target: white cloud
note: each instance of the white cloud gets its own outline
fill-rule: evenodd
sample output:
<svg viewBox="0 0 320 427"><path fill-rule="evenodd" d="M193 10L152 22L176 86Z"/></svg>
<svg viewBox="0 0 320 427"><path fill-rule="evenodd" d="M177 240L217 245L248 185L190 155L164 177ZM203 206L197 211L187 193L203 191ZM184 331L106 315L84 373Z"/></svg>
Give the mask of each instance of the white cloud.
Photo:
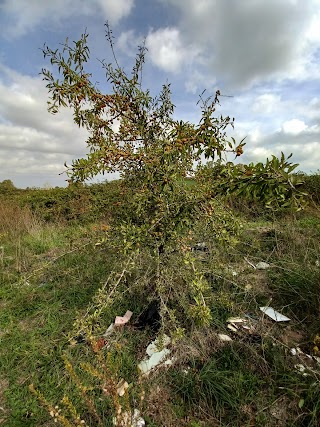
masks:
<svg viewBox="0 0 320 427"><path fill-rule="evenodd" d="M192 63L199 51L191 44L187 45L183 44L178 28L161 28L157 30L149 33L146 39L146 45L149 51L150 57L153 63L165 71L176 73L180 71L183 65Z"/></svg>
<svg viewBox="0 0 320 427"><path fill-rule="evenodd" d="M304 79L308 76L320 78L320 72L318 61L314 61L314 55L319 47L320 35L320 0L311 0L307 2L287 0L271 0L267 2L260 0L247 0L243 2L236 0L159 0L165 4L169 4L179 10L180 21L177 25L184 44L192 42L202 49L203 53L202 57L207 59L208 71L230 87L250 87L257 83L273 79L282 80L290 78Z"/></svg>
<svg viewBox="0 0 320 427"><path fill-rule="evenodd" d="M135 32L135 31L131 29L132 30L125 31L120 34L116 41L116 47L122 51L124 53L130 57L135 57L137 53L137 47L141 45L142 45L143 39L143 38L138 36Z"/></svg>
<svg viewBox="0 0 320 427"><path fill-rule="evenodd" d="M293 158L289 161L300 164L296 170L302 170L308 173L319 169L320 159L320 125L311 125L299 119L292 119L283 123L281 128L272 132L261 131L261 129L256 122L244 122L236 123L234 136L238 141L245 135L247 136L244 154L236 161L241 163L258 162L263 162L272 155L279 156L282 152L287 156L293 152Z"/></svg>
<svg viewBox="0 0 320 427"><path fill-rule="evenodd" d="M63 108L58 115L53 116L47 112L47 103L48 95L45 86L40 77L32 77L26 76L4 67L0 67L0 100L0 181L4 179L11 179L15 182L15 176L24 176L26 181L20 185L31 185L27 183L29 175L36 173L40 181L37 185L42 185L50 175L54 182L62 184L64 179L57 175L64 170L64 161L70 163L73 158L85 155L85 141L88 133L74 124L71 111Z"/></svg>
<svg viewBox="0 0 320 427"><path fill-rule="evenodd" d="M8 24L2 31L4 36L9 37L19 37L34 29L39 26L48 25L54 26L61 23L64 19L68 18L77 19L78 15L91 16L95 14L102 14L103 17L115 25L123 18L129 15L134 5L134 0L92 0L89 2L85 0L28 0L28 5L25 0L4 0L0 7L2 14L6 15Z"/></svg>
<svg viewBox="0 0 320 427"><path fill-rule="evenodd" d="M134 0L95 0L100 7L104 15L110 22L115 24L123 18L129 15L134 5Z"/></svg>
<svg viewBox="0 0 320 427"><path fill-rule="evenodd" d="M274 112L278 107L281 100L280 96L271 93L268 93L261 95L256 98L252 107L252 111L256 113L267 114Z"/></svg>
<svg viewBox="0 0 320 427"><path fill-rule="evenodd" d="M297 119L291 119L293 120L285 121L282 126L282 131L286 134L290 134L297 135L301 133L307 129L307 125L304 122L304 121Z"/></svg>
<svg viewBox="0 0 320 427"><path fill-rule="evenodd" d="M185 83L185 87L187 91L193 94L197 94L201 93L204 89L206 89L211 92L209 93L214 93L215 91L214 87L216 83L216 80L213 76L212 78L208 77L205 73L201 72L195 68L192 67L189 74L186 79Z"/></svg>

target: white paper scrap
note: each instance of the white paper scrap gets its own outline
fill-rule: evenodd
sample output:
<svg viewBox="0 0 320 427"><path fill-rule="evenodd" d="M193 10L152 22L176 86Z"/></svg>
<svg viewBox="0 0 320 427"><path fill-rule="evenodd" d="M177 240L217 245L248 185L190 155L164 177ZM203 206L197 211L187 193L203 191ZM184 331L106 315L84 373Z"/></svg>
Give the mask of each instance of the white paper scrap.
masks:
<svg viewBox="0 0 320 427"><path fill-rule="evenodd" d="M289 321L291 320L287 317L278 312L271 307L260 307L260 310L265 314L275 321L278 322L284 322Z"/></svg>

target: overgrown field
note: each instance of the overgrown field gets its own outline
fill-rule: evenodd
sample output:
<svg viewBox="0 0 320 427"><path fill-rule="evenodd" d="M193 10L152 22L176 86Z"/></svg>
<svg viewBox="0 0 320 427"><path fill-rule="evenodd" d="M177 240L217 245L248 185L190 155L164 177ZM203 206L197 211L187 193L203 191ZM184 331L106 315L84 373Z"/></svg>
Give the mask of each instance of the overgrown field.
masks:
<svg viewBox="0 0 320 427"><path fill-rule="evenodd" d="M173 332L169 347L172 365L156 367L147 377L139 373L138 365L146 356L146 347L159 333L157 319L148 323L146 307L157 313L157 307L152 307L153 293L152 261L141 246L138 257L126 259L120 252L109 225L124 209L123 189L120 182L65 189L8 191L0 195L0 425L11 427L28 426L113 426L113 418L117 417L116 425L140 425L126 422L123 414L139 410L147 426L242 426L320 426L320 242L319 181L315 178L307 182L313 194L313 201L304 212L273 216L257 208L252 211L233 200L241 233L229 244L221 243L205 224L196 223L188 245L181 247L181 251L189 256L189 263L181 267L179 252L170 254L170 267L165 273L168 292L183 298L183 282L176 281L176 270L181 269L179 276L188 278L193 266L210 287L210 308L213 321L207 328L184 320L179 311L168 303L168 311L179 320L182 330ZM122 316L128 310L133 312L131 320L104 339L103 334L117 316ZM291 319L287 322L276 322L260 311L260 306L270 306ZM130 385L122 397L118 395L121 378ZM96 321L89 334L83 332L90 319ZM171 324L166 324L161 331L170 336ZM260 261L269 264L265 269L255 268ZM230 322L234 317L243 319L242 323ZM229 335L230 341L225 341L219 334Z"/></svg>

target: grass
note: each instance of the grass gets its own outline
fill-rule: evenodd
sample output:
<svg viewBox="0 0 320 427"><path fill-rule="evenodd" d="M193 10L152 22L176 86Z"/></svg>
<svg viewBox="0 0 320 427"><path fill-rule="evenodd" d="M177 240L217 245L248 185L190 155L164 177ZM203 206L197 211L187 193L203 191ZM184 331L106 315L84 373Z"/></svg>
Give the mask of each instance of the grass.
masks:
<svg viewBox="0 0 320 427"><path fill-rule="evenodd" d="M33 216L26 213L25 209L15 210L16 229L12 230L12 224L7 222L7 229L2 229L2 244L4 248L3 267L1 274L0 346L1 350L0 365L1 383L6 385L1 397L7 401L0 405L3 409L4 416L9 413L9 418L5 418L5 426L35 426L44 424L48 414L40 409L27 388L30 383L41 383L44 393L51 396L64 375L63 365L61 355L68 343L67 338L79 309L83 310L101 283L110 271L110 265L105 263L105 256L94 247L87 230L82 227L67 228L58 224L47 225L36 222Z"/></svg>
<svg viewBox="0 0 320 427"><path fill-rule="evenodd" d="M87 342L70 345L76 319L83 318L90 301L120 261L119 255L110 244L95 245L105 227L97 222L91 223L46 222L30 210L11 201L0 208L0 244L2 248L0 285L0 425L11 427L28 426L32 427L57 425L49 414L56 404L74 425L78 425L72 415L72 407L60 401L67 395L72 401L75 409L88 426L109 426L118 408L138 408L149 426L206 426L300 426L317 427L320 414L320 368L314 358L317 354L315 338L320 332L319 312L320 278L320 247L319 243L320 219L316 211L309 211L297 217L278 218L273 221L257 218L244 220L240 239L231 247L220 244L199 226L199 241L205 241L211 251L196 254L202 273L211 287L210 307L213 320L210 327L201 328L193 324L185 336L171 345L174 367L158 370L145 379L138 376L137 363L145 357L145 348L155 334L150 328L139 330L133 324L151 294L148 273L148 259L144 260L128 275L114 297L113 309L103 312ZM97 340L116 315L124 313L128 309L133 310L133 321L110 337L110 347L97 350ZM244 330L234 333L227 328L227 317L250 315L254 331L249 333ZM258 308L262 305L270 305L291 318L290 324L278 324L263 316ZM123 397L117 396L117 384L122 377L129 383L129 392ZM175 293L174 271L178 266L174 264L168 274L168 289ZM258 270L252 267L259 261L269 262L269 270ZM218 333L229 334L233 341L224 343L218 337ZM29 387L31 383L43 397L42 404ZM289 350L299 346L305 354L293 355ZM305 372L300 372L296 365L304 365ZM67 425L59 418L58 425Z"/></svg>

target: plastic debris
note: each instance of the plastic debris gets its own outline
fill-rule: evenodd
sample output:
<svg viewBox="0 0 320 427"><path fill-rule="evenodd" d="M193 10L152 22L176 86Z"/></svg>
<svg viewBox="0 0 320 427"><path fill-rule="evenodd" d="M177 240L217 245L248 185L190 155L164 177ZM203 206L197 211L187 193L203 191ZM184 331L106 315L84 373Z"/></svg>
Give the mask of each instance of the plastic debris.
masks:
<svg viewBox="0 0 320 427"><path fill-rule="evenodd" d="M199 251L208 252L209 250L209 249L206 244L205 242L198 242L200 243L196 243L191 249L191 251Z"/></svg>
<svg viewBox="0 0 320 427"><path fill-rule="evenodd" d="M72 344L70 345L81 344L85 343L87 342L86 335L83 333L79 333L77 336L73 337L73 338L70 343Z"/></svg>
<svg viewBox="0 0 320 427"><path fill-rule="evenodd" d="M239 329L245 329L250 330L250 327L248 327L244 324L248 321L246 319L238 317L232 317L227 319L227 328L233 332L235 332L235 333L239 331Z"/></svg>
<svg viewBox="0 0 320 427"><path fill-rule="evenodd" d="M125 324L129 321L132 316L133 313L131 311L127 311L124 316L116 316L115 321L114 323L110 324L106 331L102 336L105 337L109 337L107 336L111 335L115 328L116 327L121 326Z"/></svg>
<svg viewBox="0 0 320 427"><path fill-rule="evenodd" d="M228 342L233 341L231 337L229 335L223 334L218 334L219 339L222 341Z"/></svg>
<svg viewBox="0 0 320 427"><path fill-rule="evenodd" d="M93 347L94 351L98 352L99 351L103 348L108 345L108 341L103 337L100 337L93 345Z"/></svg>
<svg viewBox="0 0 320 427"><path fill-rule="evenodd" d="M113 332L114 328L114 323L113 323L111 324L110 324L106 331L103 335L103 337L108 337Z"/></svg>
<svg viewBox="0 0 320 427"><path fill-rule="evenodd" d="M277 322L286 322L291 320L287 317L278 312L271 307L267 307L269 306L265 307L260 307L260 310L265 314L272 319Z"/></svg>
<svg viewBox="0 0 320 427"><path fill-rule="evenodd" d="M230 324L229 325L228 323L227 328L233 332L237 332L239 330L237 328Z"/></svg>
<svg viewBox="0 0 320 427"><path fill-rule="evenodd" d="M145 426L145 422L141 415L140 411L138 409L134 409L134 411L132 415L129 411L124 413L119 417L114 417L113 420L113 425L119 427L143 427Z"/></svg>
<svg viewBox="0 0 320 427"><path fill-rule="evenodd" d="M265 262L258 262L256 265L256 269L260 270L264 270L270 268L270 264L269 264Z"/></svg>
<svg viewBox="0 0 320 427"><path fill-rule="evenodd" d="M241 323L241 324L246 322L248 320L238 317L230 317L232 318L228 318L227 321L229 323Z"/></svg>
<svg viewBox="0 0 320 427"><path fill-rule="evenodd" d="M128 388L129 388L129 384L123 379L121 379L118 384L117 387L117 392L120 397L122 397L125 393Z"/></svg>
<svg viewBox="0 0 320 427"><path fill-rule="evenodd" d="M121 317L122 316L116 316L114 324L116 326L121 326L125 324L129 321L132 316L133 313L132 312L128 310L125 314L125 315Z"/></svg>
<svg viewBox="0 0 320 427"><path fill-rule="evenodd" d="M159 352L159 349L166 347L171 343L171 340L169 336L165 335L164 334L161 341L158 339L155 340L149 344L146 350L146 353L150 356L151 356L155 353Z"/></svg>
<svg viewBox="0 0 320 427"><path fill-rule="evenodd" d="M165 365L170 365L174 362L170 359L166 360L167 357L172 351L165 347L170 344L171 340L167 335L164 335L161 340L157 339L149 344L146 351L150 359L146 359L139 363L138 367L143 375L148 375L153 368L157 366L161 363L164 362Z"/></svg>
<svg viewBox="0 0 320 427"><path fill-rule="evenodd" d="M294 365L294 366L299 372L303 374L303 376L307 376L308 374L304 371L306 371L306 367L302 364L298 364Z"/></svg>
<svg viewBox="0 0 320 427"><path fill-rule="evenodd" d="M149 306L140 314L136 323L136 327L139 329L143 329L149 326L154 333L157 333L160 328L161 324L160 309L159 301L155 300L151 302L150 302Z"/></svg>
<svg viewBox="0 0 320 427"><path fill-rule="evenodd" d="M145 375L149 373L154 367L158 366L161 362L165 360L165 358L169 355L171 351L168 349L164 349L161 351L153 354L150 358L139 363L138 368L140 369L141 373Z"/></svg>

